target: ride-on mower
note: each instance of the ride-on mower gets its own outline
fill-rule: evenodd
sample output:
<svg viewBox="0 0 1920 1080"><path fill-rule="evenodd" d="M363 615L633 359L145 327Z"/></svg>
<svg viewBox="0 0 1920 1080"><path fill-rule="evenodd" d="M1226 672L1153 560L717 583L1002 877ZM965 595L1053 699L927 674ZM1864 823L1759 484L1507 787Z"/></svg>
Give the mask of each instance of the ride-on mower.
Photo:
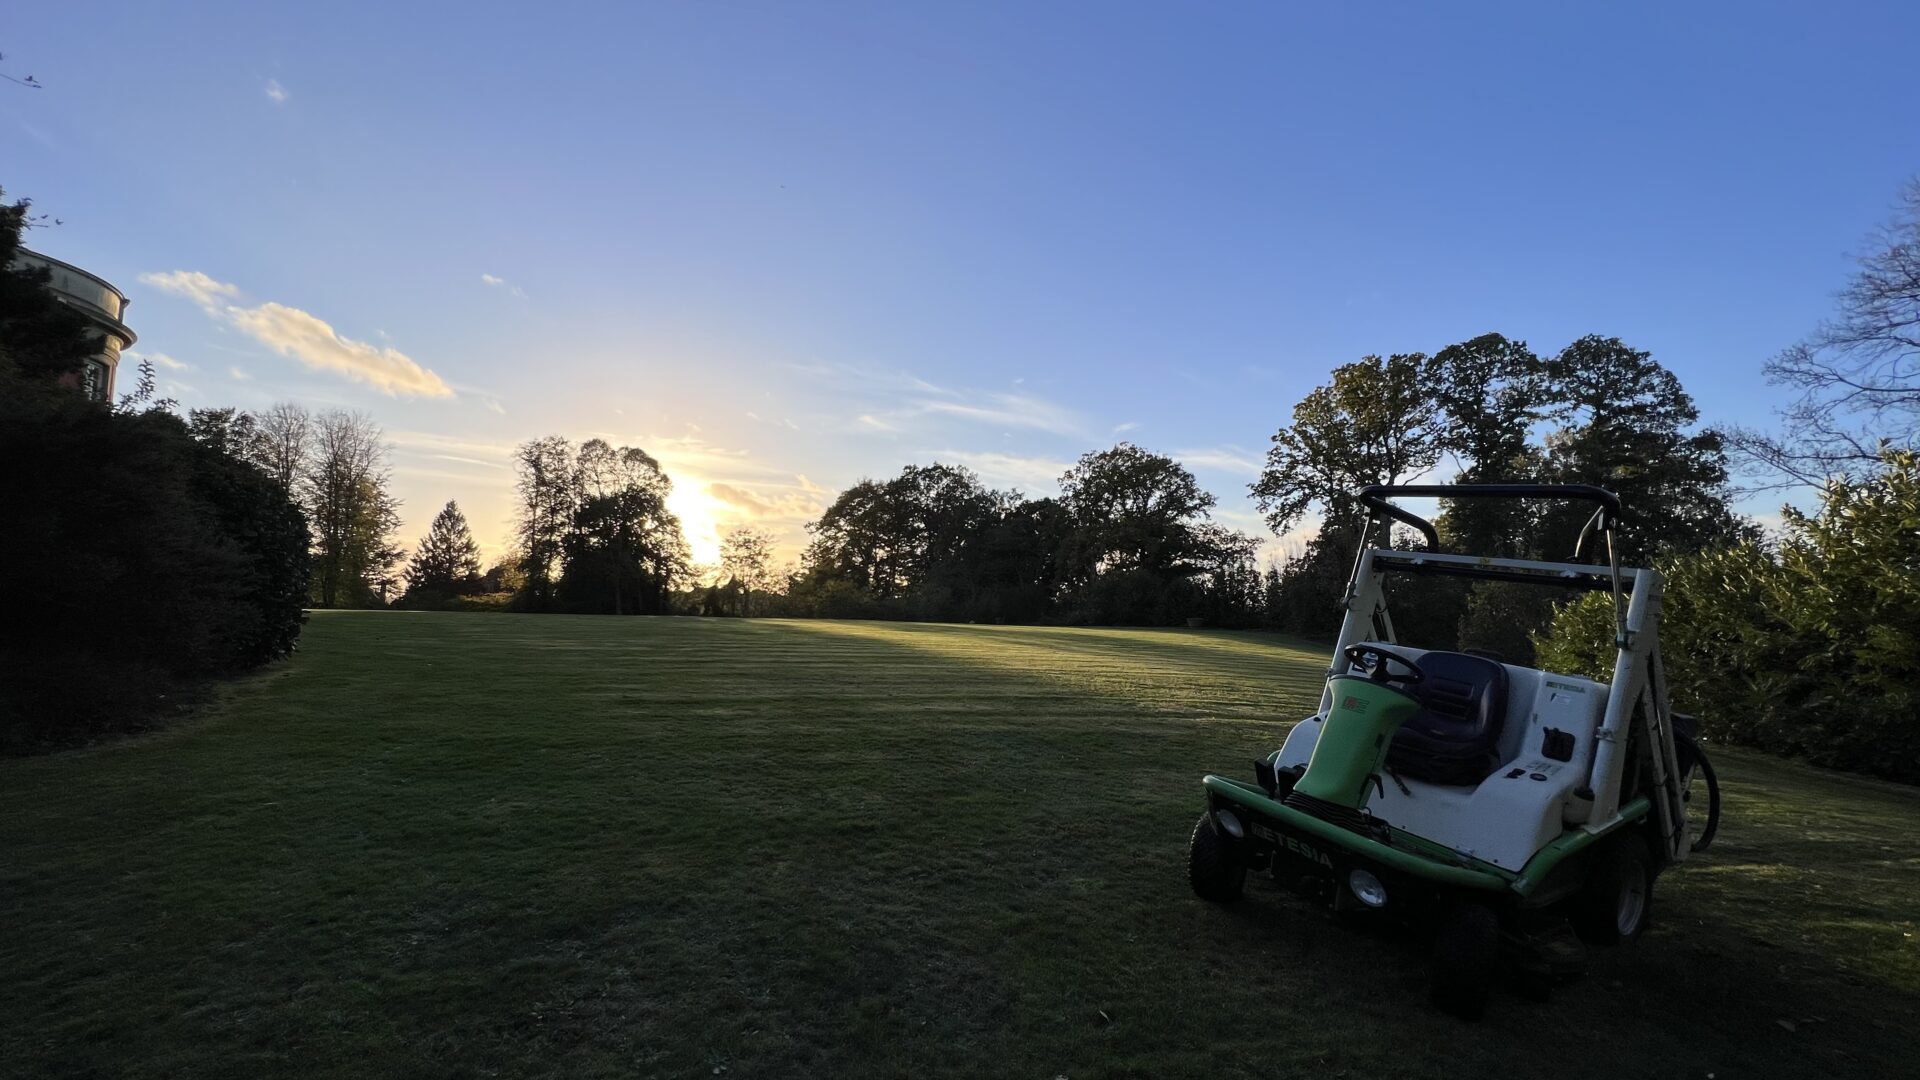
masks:
<svg viewBox="0 0 1920 1080"><path fill-rule="evenodd" d="M1616 494L1588 485L1368 486L1357 497L1368 513L1345 599L1346 612L1318 712L1294 726L1280 749L1255 764L1256 783L1206 775L1207 809L1192 833L1188 876L1199 897L1223 904L1240 897L1249 870L1268 870L1282 885L1338 910L1394 916L1434 934L1430 989L1434 1005L1471 1019L1483 1011L1497 976L1509 971L1536 988L1579 968L1586 944L1609 945L1636 940L1647 927L1654 884L1661 871L1709 845L1719 820L1718 790L1688 718L1671 712L1659 648L1661 577L1653 570L1620 566L1614 542L1621 505ZM1438 576L1612 592L1617 654L1610 683L1518 666L1490 654L1418 649L1397 642L1387 600L1388 575ZM1433 524L1391 501L1396 498L1576 500L1596 504L1567 564L1442 553ZM1393 550L1390 521L1413 527L1425 540L1424 550ZM1689 804L1697 780L1708 794L1704 815ZM1582 561L1593 540L1605 563ZM1376 532L1387 547L1367 547Z"/></svg>

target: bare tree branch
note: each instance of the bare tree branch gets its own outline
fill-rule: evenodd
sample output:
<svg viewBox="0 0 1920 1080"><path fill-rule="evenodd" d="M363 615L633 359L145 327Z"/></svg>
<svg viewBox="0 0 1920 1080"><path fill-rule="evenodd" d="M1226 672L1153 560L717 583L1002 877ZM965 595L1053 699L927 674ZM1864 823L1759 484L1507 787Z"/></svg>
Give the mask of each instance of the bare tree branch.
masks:
<svg viewBox="0 0 1920 1080"><path fill-rule="evenodd" d="M1750 431L1735 432L1729 444L1760 472L1780 481L1762 488L1822 483L1833 476L1856 474L1876 468L1888 448L1914 447L1920 426L1920 316L1920 176L1904 187L1894 217L1871 235L1871 250L1860 258L1858 272L1838 296L1838 312L1803 341L1782 351L1764 367L1770 382L1799 390L1799 397L1781 412L1786 432L1778 437Z"/></svg>

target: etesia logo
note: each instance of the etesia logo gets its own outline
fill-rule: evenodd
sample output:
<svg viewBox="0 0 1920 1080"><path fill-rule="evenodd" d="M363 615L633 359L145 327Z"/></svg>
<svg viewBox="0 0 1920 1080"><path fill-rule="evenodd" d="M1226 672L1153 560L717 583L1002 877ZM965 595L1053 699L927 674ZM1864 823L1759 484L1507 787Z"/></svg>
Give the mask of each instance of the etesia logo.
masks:
<svg viewBox="0 0 1920 1080"><path fill-rule="evenodd" d="M1284 845L1288 850L1302 857L1331 869L1332 865L1330 858L1312 847L1290 836L1286 836L1281 838Z"/></svg>

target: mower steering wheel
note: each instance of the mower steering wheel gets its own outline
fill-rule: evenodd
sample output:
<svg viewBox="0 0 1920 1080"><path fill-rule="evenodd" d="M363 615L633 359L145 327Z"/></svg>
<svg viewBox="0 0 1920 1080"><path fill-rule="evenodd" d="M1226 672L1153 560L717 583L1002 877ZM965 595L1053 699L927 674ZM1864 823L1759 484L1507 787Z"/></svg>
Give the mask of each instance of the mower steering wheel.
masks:
<svg viewBox="0 0 1920 1080"><path fill-rule="evenodd" d="M1405 669L1407 674L1394 677L1394 681L1402 682L1408 685L1416 685L1424 679L1424 674L1415 662L1396 652L1375 644L1358 643L1345 649L1344 654L1349 661L1357 665L1371 668L1371 678L1378 682L1388 682L1387 665L1390 661ZM1376 659L1370 664L1365 658L1370 656Z"/></svg>

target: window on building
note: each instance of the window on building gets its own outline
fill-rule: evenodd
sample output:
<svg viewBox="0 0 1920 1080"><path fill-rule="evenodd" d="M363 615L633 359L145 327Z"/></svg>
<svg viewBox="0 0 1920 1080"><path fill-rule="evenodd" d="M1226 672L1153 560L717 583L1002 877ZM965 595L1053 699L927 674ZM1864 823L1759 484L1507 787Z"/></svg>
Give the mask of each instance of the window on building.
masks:
<svg viewBox="0 0 1920 1080"><path fill-rule="evenodd" d="M83 391L89 400L103 402L107 400L110 389L111 370L105 362L95 359L90 359L85 362L82 373Z"/></svg>

